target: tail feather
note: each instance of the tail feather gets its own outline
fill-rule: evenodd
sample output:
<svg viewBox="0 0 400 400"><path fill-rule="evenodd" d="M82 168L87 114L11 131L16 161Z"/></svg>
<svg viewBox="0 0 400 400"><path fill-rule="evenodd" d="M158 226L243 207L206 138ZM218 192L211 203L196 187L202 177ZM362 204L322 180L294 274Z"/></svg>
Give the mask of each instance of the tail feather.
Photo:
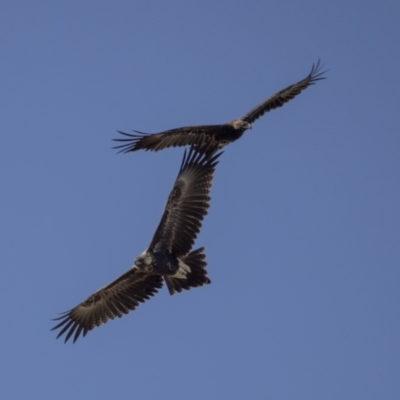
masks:
<svg viewBox="0 0 400 400"><path fill-rule="evenodd" d="M198 287L207 284L211 283L210 279L207 277L207 273L206 269L207 263L204 261L207 256L203 253L204 247L198 249L193 251L186 256L180 260L190 268L190 272L186 274L185 278L179 278L163 275L168 288L170 294L172 295L176 292L182 292L182 290L188 290L192 287Z"/></svg>

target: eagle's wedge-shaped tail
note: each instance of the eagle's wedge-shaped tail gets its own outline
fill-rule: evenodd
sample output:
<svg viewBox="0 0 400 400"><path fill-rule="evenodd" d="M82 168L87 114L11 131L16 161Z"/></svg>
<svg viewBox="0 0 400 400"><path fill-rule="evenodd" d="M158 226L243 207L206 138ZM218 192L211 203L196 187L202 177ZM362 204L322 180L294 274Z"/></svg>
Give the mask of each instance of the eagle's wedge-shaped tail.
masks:
<svg viewBox="0 0 400 400"><path fill-rule="evenodd" d="M203 252L205 247L203 247L189 253L189 254L181 258L181 260L184 264L190 268L190 272L187 273L185 278L176 278L169 276L164 275L164 279L168 288L170 294L172 295L176 292L182 292L183 289L188 290L192 287L198 287L207 284L211 283L210 279L207 276L207 272L206 268L207 264L204 260L205 260L206 256Z"/></svg>

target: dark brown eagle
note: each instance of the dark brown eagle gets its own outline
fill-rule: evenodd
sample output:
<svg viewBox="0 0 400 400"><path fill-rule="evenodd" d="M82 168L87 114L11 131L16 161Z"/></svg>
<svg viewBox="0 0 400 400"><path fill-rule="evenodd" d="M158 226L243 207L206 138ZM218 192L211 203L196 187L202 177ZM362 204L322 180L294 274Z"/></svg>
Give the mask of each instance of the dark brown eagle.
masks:
<svg viewBox="0 0 400 400"><path fill-rule="evenodd" d="M198 150L202 151L198 143L206 143L210 141L217 143L220 148L240 138L245 131L250 128L252 123L267 112L273 109L280 107L292 99L309 86L314 84L318 81L326 78L322 76L325 72L321 70L320 61L315 65L313 64L311 71L307 77L300 81L276 93L258 105L241 118L232 121L224 124L216 125L204 125L183 127L169 130L153 134L149 134L137 131L133 134L117 131L126 137L113 140L123 143L113 148L119 149L119 152L126 153L142 149L146 150L157 151L169 147L192 145L197 146Z"/></svg>
<svg viewBox="0 0 400 400"><path fill-rule="evenodd" d="M210 283L207 276L204 248L191 251L192 247L201 227L201 222L207 213L210 199L209 194L216 165L222 152L215 154L216 149L209 148L208 155L197 152L192 148L187 152L185 151L180 170L168 199L160 222L149 246L142 254L135 259L133 267L108 285L100 289L74 308L54 320L61 320L52 330L61 329L57 338L66 333L65 342L73 335L74 343L82 333L84 337L87 332L115 317L121 317L155 294L163 285L164 280L171 295L177 292Z"/></svg>

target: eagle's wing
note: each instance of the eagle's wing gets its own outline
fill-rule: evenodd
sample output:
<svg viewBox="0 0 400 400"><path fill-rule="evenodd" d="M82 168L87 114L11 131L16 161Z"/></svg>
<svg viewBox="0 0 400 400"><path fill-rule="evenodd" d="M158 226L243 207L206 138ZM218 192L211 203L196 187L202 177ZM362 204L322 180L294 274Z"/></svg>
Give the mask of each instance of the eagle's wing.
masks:
<svg viewBox="0 0 400 400"><path fill-rule="evenodd" d="M273 109L280 107L292 99L299 94L305 89L309 86L315 84L318 80L326 79L322 76L326 71L322 71L319 59L316 65L313 64L311 71L308 76L304 79L296 83L291 85L284 89L276 93L258 105L240 119L247 122L252 123L257 119L267 112Z"/></svg>
<svg viewBox="0 0 400 400"><path fill-rule="evenodd" d="M116 317L121 317L137 307L141 303L153 296L163 284L161 275L150 275L143 272L134 267L105 287L101 288L76 307L66 312L61 316L55 319L61 321L51 330L62 329L58 334L57 338L66 333L65 343L74 334L74 344L82 332L83 337L92 329Z"/></svg>
<svg viewBox="0 0 400 400"><path fill-rule="evenodd" d="M188 153L185 151L180 170L172 190L167 201L162 217L151 242L149 248L153 250L160 246L168 249L178 257L189 253L200 230L202 221L207 212L210 199L209 194L216 165L218 164L217 158L223 153L215 154L215 145L208 147L205 153L200 153L196 151L191 147Z"/></svg>
<svg viewBox="0 0 400 400"><path fill-rule="evenodd" d="M133 134L117 131L126 137L124 138L112 139L123 144L114 147L114 149L119 149L119 153L126 153L142 149L153 151L158 151L170 147L194 146L203 140L212 141L215 136L225 125L203 125L199 126L191 126L178 128L153 134L149 134L137 131Z"/></svg>

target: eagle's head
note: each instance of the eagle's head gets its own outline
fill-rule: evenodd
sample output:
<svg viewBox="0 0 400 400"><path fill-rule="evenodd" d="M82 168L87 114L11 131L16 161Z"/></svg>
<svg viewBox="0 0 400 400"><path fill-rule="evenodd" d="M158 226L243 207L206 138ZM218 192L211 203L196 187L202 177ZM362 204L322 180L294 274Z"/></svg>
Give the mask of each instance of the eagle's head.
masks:
<svg viewBox="0 0 400 400"><path fill-rule="evenodd" d="M152 258L150 254L146 251L143 252L143 253L134 259L134 265L138 267L139 268L143 268L143 269L151 265L152 263Z"/></svg>
<svg viewBox="0 0 400 400"><path fill-rule="evenodd" d="M232 121L231 124L234 128L234 129L244 131L248 129L251 129L251 124L246 121L239 119Z"/></svg>

